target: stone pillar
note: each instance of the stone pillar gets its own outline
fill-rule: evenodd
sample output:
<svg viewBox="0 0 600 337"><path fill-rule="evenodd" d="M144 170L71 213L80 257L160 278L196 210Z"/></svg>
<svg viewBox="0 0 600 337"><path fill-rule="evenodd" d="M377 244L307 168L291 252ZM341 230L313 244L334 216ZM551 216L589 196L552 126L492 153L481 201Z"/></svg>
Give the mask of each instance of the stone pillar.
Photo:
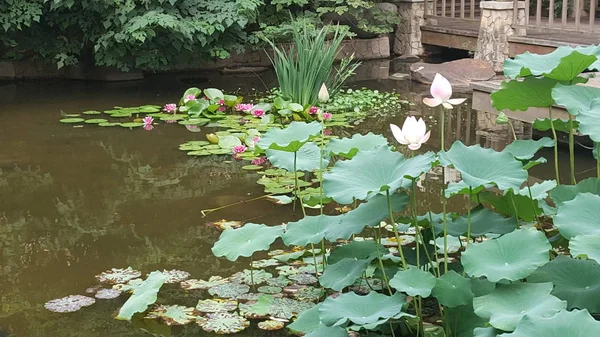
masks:
<svg viewBox="0 0 600 337"><path fill-rule="evenodd" d="M517 29L513 28L514 2L488 1L483 1L479 4L482 10L480 26L476 51L474 57L490 63L496 72L501 72L504 60L509 57L509 48L508 37L514 35L525 35L524 29ZM518 12L516 25L525 25L525 1L518 1Z"/></svg>
<svg viewBox="0 0 600 337"><path fill-rule="evenodd" d="M395 3L397 5L400 22L396 30L393 48L394 53L400 55L423 55L423 46L421 42L421 31L420 26L424 24L424 0L396 0ZM431 14L433 5L430 1L428 4L428 14Z"/></svg>

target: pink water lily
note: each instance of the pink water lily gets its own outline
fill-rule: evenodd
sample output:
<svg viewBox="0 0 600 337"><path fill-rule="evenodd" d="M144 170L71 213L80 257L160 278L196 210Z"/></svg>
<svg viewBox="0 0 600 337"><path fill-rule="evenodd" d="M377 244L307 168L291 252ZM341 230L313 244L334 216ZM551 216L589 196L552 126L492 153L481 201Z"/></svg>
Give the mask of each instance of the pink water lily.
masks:
<svg viewBox="0 0 600 337"><path fill-rule="evenodd" d="M187 95L184 99L184 102L193 101L191 100L196 100L196 96L192 94Z"/></svg>
<svg viewBox="0 0 600 337"><path fill-rule="evenodd" d="M332 114L328 112L324 112L322 115L322 119L325 121L330 120L332 118Z"/></svg>
<svg viewBox="0 0 600 337"><path fill-rule="evenodd" d="M319 110L319 108L314 106L311 106L309 109L309 114L313 115L317 113Z"/></svg>
<svg viewBox="0 0 600 337"><path fill-rule="evenodd" d="M435 76L430 88L431 95L434 97L430 98L424 98L423 103L431 107L435 107L441 104L444 108L448 109L452 109L453 105L457 105L462 103L467 99L465 98L451 99L452 93L452 87L449 81L445 77L438 73Z"/></svg>
<svg viewBox="0 0 600 337"><path fill-rule="evenodd" d="M168 113L175 113L177 109L177 105L173 103L169 103L171 104L166 104L162 109Z"/></svg>
<svg viewBox="0 0 600 337"><path fill-rule="evenodd" d="M244 145L237 145L232 148L233 155L234 154L239 154L245 152L247 149L248 148Z"/></svg>
<svg viewBox="0 0 600 337"><path fill-rule="evenodd" d="M251 163L251 164L256 165L262 165L266 163L267 161L265 157L259 157L257 158L252 160Z"/></svg>
<svg viewBox="0 0 600 337"><path fill-rule="evenodd" d="M265 114L263 110L259 109L256 109L251 112L254 117L262 118L264 115Z"/></svg>
<svg viewBox="0 0 600 337"><path fill-rule="evenodd" d="M236 110L239 111L247 112L253 109L254 107L254 105L252 104L237 104L235 107Z"/></svg>
<svg viewBox="0 0 600 337"><path fill-rule="evenodd" d="M219 99L218 103L216 104L220 105L224 105L225 103L226 102L222 99Z"/></svg>
<svg viewBox="0 0 600 337"><path fill-rule="evenodd" d="M152 130L154 128L153 123L154 119L152 117L148 116L146 117L144 117L142 121L143 121L143 128L148 131Z"/></svg>
<svg viewBox="0 0 600 337"><path fill-rule="evenodd" d="M407 145L409 149L414 150L418 150L424 142L425 143L430 137L430 131L426 131L426 127L425 123L421 117L417 122L417 120L414 116L409 116L405 121L401 130L396 124L390 124L391 129L394 137L400 144Z"/></svg>
<svg viewBox="0 0 600 337"><path fill-rule="evenodd" d="M219 106L217 110L221 112L222 112L226 111L226 107L224 106Z"/></svg>

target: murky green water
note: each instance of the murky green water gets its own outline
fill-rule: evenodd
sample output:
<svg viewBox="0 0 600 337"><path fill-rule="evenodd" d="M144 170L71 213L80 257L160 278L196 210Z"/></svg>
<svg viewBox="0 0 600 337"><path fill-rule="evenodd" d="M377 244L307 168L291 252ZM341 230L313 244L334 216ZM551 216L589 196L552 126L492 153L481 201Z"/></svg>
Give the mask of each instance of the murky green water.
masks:
<svg viewBox="0 0 600 337"><path fill-rule="evenodd" d="M194 278L206 278L212 275L228 275L244 267L240 262L234 263L213 257L209 250L220 233L204 224L221 218L271 224L281 223L294 218L291 207L277 206L267 201L245 203L202 217L200 211L263 195L262 188L256 184L257 174L241 170L242 162L232 162L228 156L190 158L176 148L188 140L203 139L203 134L189 132L177 125L159 125L153 132L91 126L76 128L58 123L60 111L75 112L92 109L105 110L115 105L128 106L174 102L188 86L217 87L229 91L251 92L275 84L271 72L260 76L221 76L217 74L203 74L196 77L158 76L142 82L116 83L93 83L57 81L0 86L0 143L2 148L0 162L0 336L148 336L127 323L110 318L124 300L98 301L94 306L72 314L53 314L42 307L46 301L72 294L82 294L86 288L95 284L93 276L108 268L131 266L144 272L174 268L189 271ZM506 128L496 128L487 115L462 107L448 115L448 145L457 138L468 144L481 144L502 150L510 134ZM432 138L423 150L435 150L439 141L436 123L438 113L419 104L408 108L394 117L376 117L362 124L356 131L385 133L392 142L388 129L389 122L401 124L406 114L423 115L433 127ZM351 83L355 87L365 86L382 90L398 90L404 99L418 101L427 88L409 83L384 80L368 80ZM594 162L586 149L578 154L578 179L593 174ZM551 151L542 151L549 163L532 170L537 179L553 178ZM196 326L173 330L174 335L187 336L204 334ZM179 293L174 285L161 290L162 296ZM561 154L565 181L568 175L566 152ZM433 173L428 181L435 183L442 180ZM192 306L196 297L179 300ZM524 125L522 134L527 138L531 131ZM430 199L433 209L439 208L435 201ZM459 199L452 207L463 207ZM421 205L426 207L427 201L422 197Z"/></svg>

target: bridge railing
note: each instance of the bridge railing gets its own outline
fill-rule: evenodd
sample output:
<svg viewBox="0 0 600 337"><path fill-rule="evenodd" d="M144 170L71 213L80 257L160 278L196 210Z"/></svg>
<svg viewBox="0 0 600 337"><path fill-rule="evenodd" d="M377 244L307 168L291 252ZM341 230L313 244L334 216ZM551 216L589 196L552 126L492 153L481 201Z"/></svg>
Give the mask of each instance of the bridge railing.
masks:
<svg viewBox="0 0 600 337"><path fill-rule="evenodd" d="M424 0L424 12L427 17L440 17L451 18L474 21L480 21L480 13L479 4L481 0Z"/></svg>
<svg viewBox="0 0 600 337"><path fill-rule="evenodd" d="M596 11L599 10L598 5L598 0L525 0L525 24L517 25L518 8L516 3L520 0L513 0L514 4L513 21L515 27L521 28L556 31L569 32L592 33L600 33L600 27L596 27Z"/></svg>

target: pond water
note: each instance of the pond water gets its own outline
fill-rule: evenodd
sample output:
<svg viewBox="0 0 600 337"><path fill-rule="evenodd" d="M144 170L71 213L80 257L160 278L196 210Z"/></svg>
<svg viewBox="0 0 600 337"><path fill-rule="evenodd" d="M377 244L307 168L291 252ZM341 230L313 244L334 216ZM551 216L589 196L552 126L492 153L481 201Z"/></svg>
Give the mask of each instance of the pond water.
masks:
<svg viewBox="0 0 600 337"><path fill-rule="evenodd" d="M0 161L0 336L145 336L149 334L111 317L125 299L97 302L94 306L72 314L53 314L42 307L46 301L72 294L82 294L85 289L95 284L94 275L107 269L131 266L146 273L158 269L180 269L190 272L193 278L205 279L212 275L228 275L245 267L240 260L234 263L212 256L210 249L220 233L204 224L222 219L278 224L295 218L291 208L262 200L240 204L202 217L201 210L222 206L263 195L262 186L256 184L257 173L241 170L242 162L231 161L231 156L189 157L178 149L178 145L190 140L204 139L204 133L191 133L177 125L160 125L150 133L141 129L107 128L92 126L77 128L58 123L61 111L71 113L94 109L105 110L115 105L130 106L176 102L188 86L211 87L253 95L253 89L262 90L275 85L274 74L224 76L217 73L206 73L197 76L158 75L144 81L121 83L100 83L68 81L32 82L0 86L0 143L3 149ZM433 128L432 138L423 150L435 150L439 141L436 123L438 112L418 104L428 88L408 82L368 79L350 83L350 87L367 87L384 91L397 90L402 98L417 103L396 114L368 119L356 131L382 133L392 142L388 123L402 124L406 114L423 115ZM468 144L480 144L500 150L505 146L510 134L507 128L493 125L494 118L470 109L467 105L454 110L448 117L449 144L457 138ZM593 175L595 164L588 150L581 150L577 157L578 179ZM552 155L550 150L541 153L550 161L531 170L536 179L553 179ZM172 331L177 336L197 335L203 333L195 325ZM523 138L531 137L531 128L516 123L517 130ZM568 174L566 153L560 152L565 182ZM162 297L176 291L176 287L167 287L160 291ZM456 209L466 204L459 200L451 206ZM434 210L440 208L436 202L429 200ZM182 300L193 305L194 298Z"/></svg>

